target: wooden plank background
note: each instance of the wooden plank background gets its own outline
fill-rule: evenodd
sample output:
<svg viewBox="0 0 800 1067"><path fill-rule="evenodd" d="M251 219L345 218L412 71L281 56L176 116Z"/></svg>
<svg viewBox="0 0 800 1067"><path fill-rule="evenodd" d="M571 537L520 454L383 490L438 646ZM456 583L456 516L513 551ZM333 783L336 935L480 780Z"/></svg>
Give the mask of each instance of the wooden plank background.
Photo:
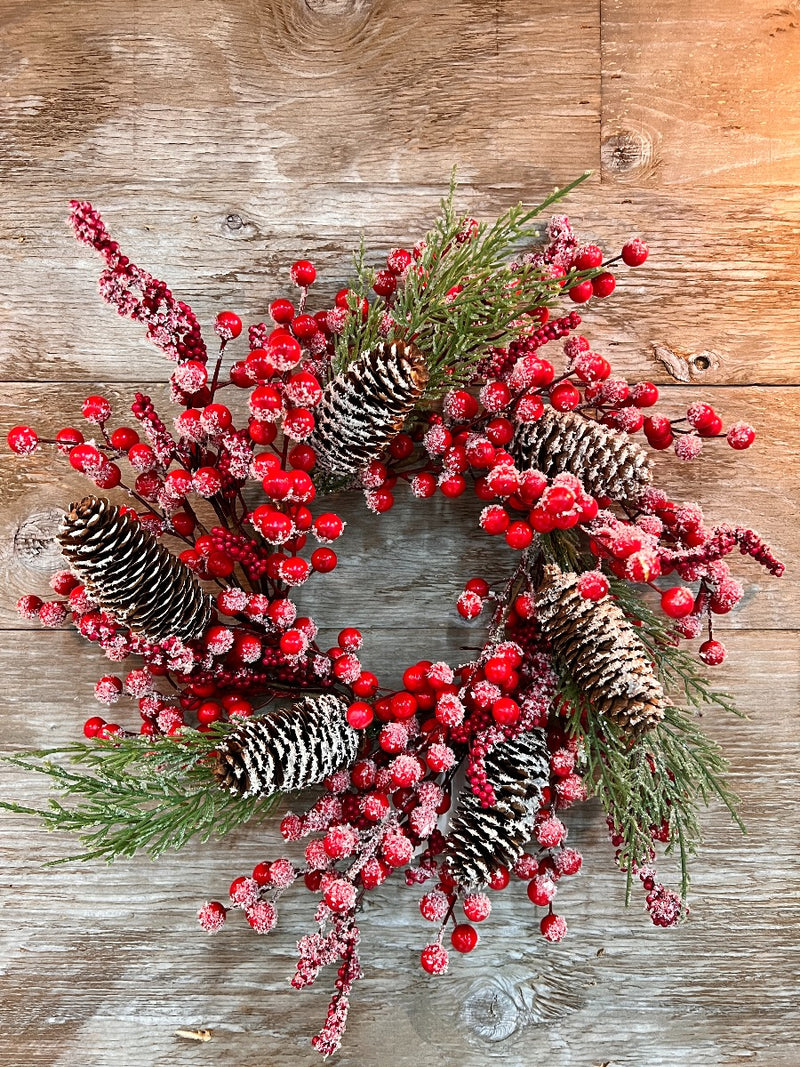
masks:
<svg viewBox="0 0 800 1067"><path fill-rule="evenodd" d="M91 197L131 256L189 299L206 324L223 305L256 322L285 286L287 265L302 254L318 263L326 297L342 283L360 233L376 253L421 234L432 217L453 163L459 163L463 203L486 217L594 167L595 175L567 205L581 231L610 249L640 231L653 248L648 266L624 281L616 298L587 315L587 332L626 371L659 381L675 411L691 395L710 395L727 417L751 417L760 430L758 445L739 459L721 448L702 466L663 473L716 517L757 526L791 564L798 549L797 318L800 233L800 4L753 0L559 0L457 0L444 6L420 0L83 0L4 0L0 7L0 257L0 364L3 430L21 419L56 430L98 381L114 399L167 375L162 358L95 297L96 260L72 241L63 220L70 197ZM798 899L798 577L794 568L779 582L741 564L749 596L720 627L733 655L720 674L751 718L740 722L709 714L706 728L726 746L749 834L743 839L716 807L708 812L706 849L695 863L692 921L675 932L655 930L636 901L626 912L599 811L591 804L570 818L571 840L585 852L584 871L560 897L572 933L559 947L543 944L521 889L500 896L480 949L435 983L420 974L415 959L427 933L410 894L374 893L363 924L368 977L358 987L342 1066L548 1062L552 1067L796 1064L800 1041ZM278 848L274 831L243 830L221 848L208 845L153 863L44 868L65 846L30 822L2 818L0 1064L50 1067L316 1063L307 1042L327 1007L327 988L299 995L288 987L295 940L308 926L307 894L289 896L277 933L258 940L237 922L212 941L195 928L195 906ZM4 742L12 749L66 742L93 711L92 686L104 662L70 631L43 631L19 622L12 604L22 590L43 590L54 565L53 516L82 484L39 456L23 463L0 457ZM401 667L428 649L456 658L468 635L443 602L469 575L498 565L484 541L454 534L450 510L404 506L378 524L352 505L348 558L316 612L326 627L352 621L370 631L365 661ZM712 362L697 393L675 383L656 354L679 369L704 352ZM32 801L41 786L4 770L4 795ZM213 1029L207 1045L179 1039L178 1027ZM392 558L391 583L376 563Z"/></svg>

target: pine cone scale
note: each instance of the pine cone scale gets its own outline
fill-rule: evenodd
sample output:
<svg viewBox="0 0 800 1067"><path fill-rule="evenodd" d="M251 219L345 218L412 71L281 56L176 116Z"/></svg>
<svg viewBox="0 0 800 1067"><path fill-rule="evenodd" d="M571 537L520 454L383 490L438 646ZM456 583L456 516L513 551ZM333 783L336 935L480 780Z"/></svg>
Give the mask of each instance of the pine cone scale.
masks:
<svg viewBox="0 0 800 1067"><path fill-rule="evenodd" d="M391 439L399 433L406 419L424 392L428 376L427 367L421 353L412 344L382 342L358 357L352 364L324 387L322 398L316 409L316 426L307 443L315 450L319 467L337 474L354 474L380 455Z"/></svg>
<svg viewBox="0 0 800 1067"><path fill-rule="evenodd" d="M213 772L219 785L234 794L247 797L299 790L318 783L335 771L354 762L360 743L360 734L347 723L345 703L331 693L316 697L306 697L291 707L243 724L219 746Z"/></svg>
<svg viewBox="0 0 800 1067"><path fill-rule="evenodd" d="M103 498L88 497L71 506L61 525L58 536L63 552L76 576L83 582L91 599L102 609L109 612L151 643L158 643L171 636L186 641L199 638L207 626L211 612L210 599L186 565L175 557L136 521Z"/></svg>
<svg viewBox="0 0 800 1067"><path fill-rule="evenodd" d="M647 651L636 636L635 628L609 596L598 602L585 600L577 590L578 576L551 565L545 568L545 575L537 593L537 618L543 634L550 643L556 664L571 677L588 699L595 713L608 717L628 733L637 735L655 727L663 718L667 703L663 689L655 674Z"/></svg>
<svg viewBox="0 0 800 1067"><path fill-rule="evenodd" d="M559 412L547 407L537 421L521 424L509 449L521 466L540 470L549 477L562 473L569 473L579 478L587 492L596 497L606 497L633 508L651 481L650 461L646 451L624 433L602 425L576 412Z"/></svg>
<svg viewBox="0 0 800 1067"><path fill-rule="evenodd" d="M513 740L496 745L487 755L485 763L487 777L494 790L496 802L489 808L482 808L480 801L468 785L462 790L448 836L448 866L457 883L465 889L479 888L487 883L494 868L499 864L512 866L520 856L531 835L545 786L549 783L549 756L544 731L536 729L523 734Z"/></svg>

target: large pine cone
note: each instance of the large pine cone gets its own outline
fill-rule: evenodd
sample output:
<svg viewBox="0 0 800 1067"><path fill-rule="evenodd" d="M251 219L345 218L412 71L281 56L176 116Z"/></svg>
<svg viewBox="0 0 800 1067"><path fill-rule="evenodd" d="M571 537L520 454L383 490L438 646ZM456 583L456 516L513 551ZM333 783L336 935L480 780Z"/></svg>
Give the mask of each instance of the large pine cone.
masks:
<svg viewBox="0 0 800 1067"><path fill-rule="evenodd" d="M321 400L315 410L316 426L307 443L315 450L319 468L337 474L353 475L380 455L389 441L401 431L405 421L425 391L428 379L428 370L423 356L415 346L398 341L393 343L382 342L362 354L324 388Z"/></svg>
<svg viewBox="0 0 800 1067"><path fill-rule="evenodd" d="M633 441L623 432L606 427L575 412L558 412L548 407L537 421L521 424L509 449L519 465L525 468L536 468L549 477L565 471L579 478L587 492L598 498L607 497L623 505L634 507L651 480L650 460L645 449Z"/></svg>
<svg viewBox="0 0 800 1067"><path fill-rule="evenodd" d="M549 781L549 754L544 731L537 729L522 734L516 739L496 745L486 756L485 765L488 779L495 792L495 805L485 809L468 784L459 795L456 813L450 824L447 842L448 857L447 864L453 878L463 889L476 889L486 884L495 868L501 864L510 868L517 861L531 837L542 794Z"/></svg>
<svg viewBox="0 0 800 1067"><path fill-rule="evenodd" d="M318 783L337 770L352 765L358 753L361 736L347 721L346 705L331 693L315 697L307 697L291 706L264 717L244 722L218 747L213 773L219 784L234 794L244 797L267 796L279 791L299 790Z"/></svg>
<svg viewBox="0 0 800 1067"><path fill-rule="evenodd" d="M172 637L187 641L201 637L210 619L211 601L190 569L138 523L104 498L87 497L69 507L57 534L63 552L76 576L84 583L89 597L100 607L131 628L132 632L155 644Z"/></svg>
<svg viewBox="0 0 800 1067"><path fill-rule="evenodd" d="M625 731L637 735L655 727L663 718L667 703L663 689L654 671L649 654L638 638L635 628L610 596L596 602L583 598L577 588L578 575L571 572L564 573L555 565L548 565L536 596L536 618L543 634L551 645L556 666L569 675L585 695L595 713L609 717Z"/></svg>

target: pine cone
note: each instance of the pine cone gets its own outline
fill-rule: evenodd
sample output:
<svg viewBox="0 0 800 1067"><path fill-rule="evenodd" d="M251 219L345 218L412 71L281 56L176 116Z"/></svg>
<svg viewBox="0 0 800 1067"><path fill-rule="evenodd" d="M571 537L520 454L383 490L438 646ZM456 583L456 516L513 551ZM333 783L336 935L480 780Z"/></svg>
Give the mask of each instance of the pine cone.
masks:
<svg viewBox="0 0 800 1067"><path fill-rule="evenodd" d="M545 568L543 581L536 594L536 618L543 634L550 643L557 667L567 672L583 692L597 714L607 716L627 732L637 735L655 727L663 718L667 701L662 687L655 674L648 652L638 638L635 628L610 596L596 602L583 598L577 588L578 576L571 572L564 573L554 564Z"/></svg>
<svg viewBox="0 0 800 1067"><path fill-rule="evenodd" d="M538 420L520 425L509 450L522 467L537 469L549 477L566 471L580 479L585 490L596 497L607 497L623 505L634 506L651 481L650 461L646 450L633 441L623 432L606 427L575 412L558 412L548 407Z"/></svg>
<svg viewBox="0 0 800 1067"><path fill-rule="evenodd" d="M293 705L261 718L244 722L217 749L216 763L212 770L219 784L234 794L247 797L297 790L316 784L335 771L354 762L359 749L360 735L347 721L345 704L331 693L315 697L308 696Z"/></svg>
<svg viewBox="0 0 800 1067"><path fill-rule="evenodd" d="M315 410L316 426L307 443L315 450L319 468L338 474L354 474L376 458L392 438L400 432L406 419L424 392L428 379L428 371L423 355L415 346L398 341L393 343L381 342L361 355L325 387L321 400Z"/></svg>
<svg viewBox="0 0 800 1067"><path fill-rule="evenodd" d="M486 756L485 763L487 777L495 792L495 805L485 809L468 784L459 796L456 814L450 824L447 847L450 854L447 863L453 878L463 888L475 889L485 885L494 869L500 864L511 867L522 853L531 835L543 792L549 781L549 755L544 731L536 729L522 734L516 739L496 745Z"/></svg>
<svg viewBox="0 0 800 1067"><path fill-rule="evenodd" d="M183 562L173 555L136 521L103 498L87 497L70 507L62 522L57 535L63 552L76 576L83 582L91 599L103 610L107 611L149 642L157 644L172 636L187 642L202 635L210 619L211 603L195 576Z"/></svg>

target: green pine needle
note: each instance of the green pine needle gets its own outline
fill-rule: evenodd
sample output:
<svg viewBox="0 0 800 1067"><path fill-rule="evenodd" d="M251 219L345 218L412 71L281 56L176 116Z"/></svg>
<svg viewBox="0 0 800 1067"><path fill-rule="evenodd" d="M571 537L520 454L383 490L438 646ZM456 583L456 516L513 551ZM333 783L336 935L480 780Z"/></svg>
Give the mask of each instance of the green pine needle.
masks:
<svg viewBox="0 0 800 1067"><path fill-rule="evenodd" d="M187 729L176 738L130 737L74 744L61 748L4 757L4 762L49 776L62 797L49 799L47 808L39 809L9 802L0 802L2 809L40 817L47 829L76 833L86 850L53 862L84 861L100 858L110 861L144 851L154 858L170 849L181 849L194 835L204 841L213 836L221 837L252 818L266 816L276 804L280 796L239 799L217 785L205 758L232 727L225 725L203 733ZM68 766L52 761L55 756L65 757Z"/></svg>
<svg viewBox="0 0 800 1067"><path fill-rule="evenodd" d="M425 356L430 380L422 403L435 399L448 389L469 380L476 365L492 346L503 346L516 336L515 320L536 308L554 305L563 289L557 280L542 277L540 267L520 267L511 272L508 259L539 236L536 220L542 211L568 194L591 175L587 172L531 209L519 204L509 209L492 224L481 223L473 237L459 242L468 218L455 210L455 177L451 182L449 195L442 202L441 214L426 237L424 249L398 291L390 311L395 325L388 339L414 342ZM333 369L336 374L380 339L380 324L387 307L383 300L372 301L366 320L355 310L370 292L375 272L365 266L363 246L355 259L356 277L351 284L351 314L338 340ZM598 272L574 272L573 284ZM447 296L456 287L461 287L455 296Z"/></svg>
<svg viewBox="0 0 800 1067"><path fill-rule="evenodd" d="M745 829L736 811L737 798L726 783L728 765L717 744L699 729L690 713L675 707L667 707L664 720L653 730L634 741L609 720L587 713L579 694L567 683L562 691L575 709L568 723L568 732L583 739L582 770L588 787L599 799L623 841L620 847L619 866L628 874L626 902L629 898L635 866L648 863L652 844L651 829L667 824L669 832L665 853L678 852L681 872L681 891L684 896L690 883L689 860L696 852L702 839L699 811L716 797L721 800L743 833Z"/></svg>

